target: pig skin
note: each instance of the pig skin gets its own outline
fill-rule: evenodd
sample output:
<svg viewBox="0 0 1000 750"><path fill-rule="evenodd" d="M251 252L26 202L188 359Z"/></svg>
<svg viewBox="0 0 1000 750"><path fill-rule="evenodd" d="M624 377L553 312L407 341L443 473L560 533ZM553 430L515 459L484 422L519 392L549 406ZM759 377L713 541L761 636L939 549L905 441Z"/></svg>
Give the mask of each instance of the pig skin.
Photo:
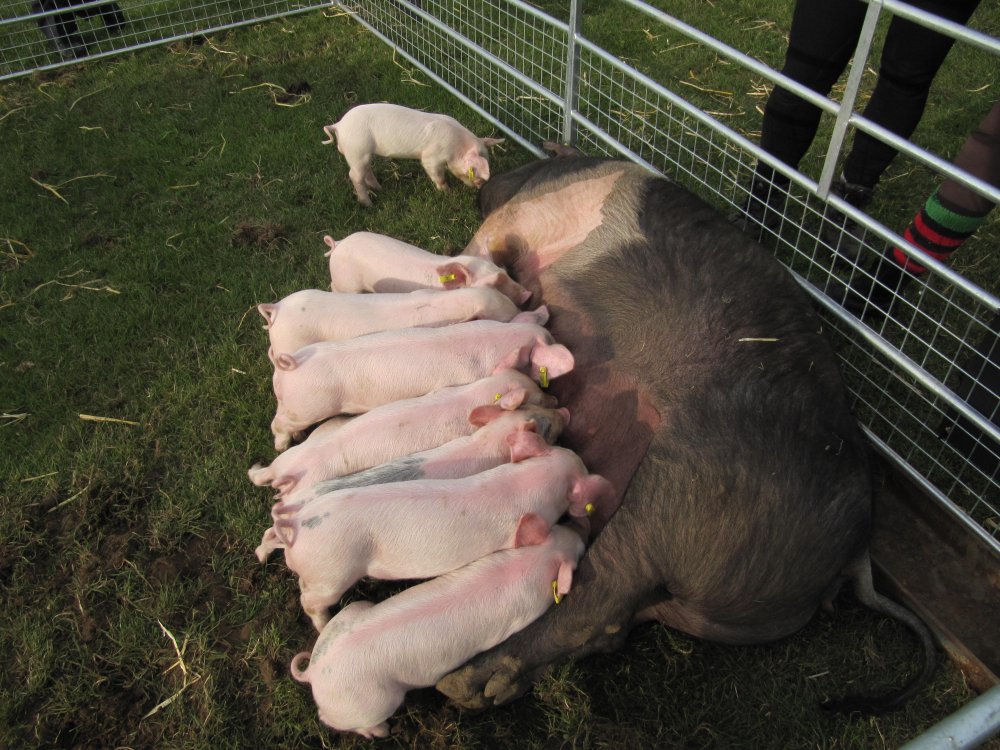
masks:
<svg viewBox="0 0 1000 750"><path fill-rule="evenodd" d="M382 189L371 168L372 157L376 155L394 158L418 158L428 176L439 190L446 190L448 172L470 187L481 187L490 176L487 150L503 142L502 138L479 138L453 118L442 114L424 112L388 103L369 103L355 106L346 112L339 121L323 128L326 138L321 142L327 146L335 141L349 166L349 176L361 205L370 206L369 190Z"/></svg>
<svg viewBox="0 0 1000 750"><path fill-rule="evenodd" d="M587 471L579 457L568 449L550 446L536 433L521 431L509 435L511 462L462 479L418 480L339 490L300 504L277 503L272 510L274 525L266 531L256 553L262 562L273 549L282 548L288 568L299 576L302 608L320 631L329 619L328 611L353 584L365 576L385 580L428 578L441 575L493 552L522 545L523 527L527 518L544 533L565 513L583 519L606 503L612 492L609 482Z"/></svg>
<svg viewBox="0 0 1000 750"><path fill-rule="evenodd" d="M551 390L574 416L561 441L581 455L590 470L611 480L622 503L613 517L593 520L599 532L581 561L573 600L439 682L438 689L466 707L506 703L524 692L550 662L621 648L632 625L651 618L697 637L732 644L766 643L796 632L849 579L861 602L908 625L921 640L925 656L921 672L900 692L879 698L848 700L834 707L879 712L897 707L931 677L936 658L930 634L918 618L873 590L868 552L873 479L868 445L853 418L837 360L805 293L777 261L688 190L622 160L558 156L493 178L479 194L484 222L466 250L503 265L551 311L550 331L574 353L576 367Z"/></svg>
<svg viewBox="0 0 1000 750"><path fill-rule="evenodd" d="M324 235L323 240L327 247L332 291L347 293L363 292L402 293L423 289L444 290L456 290L465 287L488 287L496 289L518 306L529 300L531 294L510 278L507 272L480 255L444 257L392 237L370 232L354 232L338 242L328 235Z"/></svg>
<svg viewBox="0 0 1000 750"><path fill-rule="evenodd" d="M307 289L294 292L277 302L258 304L258 311L264 319L269 338L271 351L275 353L293 353L304 346L321 341L344 340L381 331L415 327L436 327L479 319L509 321L520 312L511 300L491 287L453 289L448 294L431 290L416 290L408 293L364 295Z"/></svg>
<svg viewBox="0 0 1000 750"><path fill-rule="evenodd" d="M469 414L479 406L491 405L504 410L512 410L524 405L553 406L555 398L545 394L531 378L515 370L506 370L468 384L440 389L423 396L389 403L353 418L335 417L321 424L302 442L281 454L266 468L256 463L247 473L255 485L271 485L283 500L296 501L310 496L313 484L332 478L356 473L398 458L439 446L455 438L472 434L477 426L469 421Z"/></svg>
<svg viewBox="0 0 1000 750"><path fill-rule="evenodd" d="M539 433L549 444L553 444L569 420L568 410L528 405L509 410L493 405L483 405L470 412L469 423L479 427L473 434L454 438L440 446L408 455L359 472L318 482L309 493L311 497L342 489L418 479L441 479L466 477L495 467L510 460L510 450L505 438L512 432L525 430Z"/></svg>
<svg viewBox="0 0 1000 750"><path fill-rule="evenodd" d="M431 686L442 676L474 655L501 642L536 619L554 603L553 582L560 597L570 591L574 569L584 546L576 532L558 525L538 544L497 552L443 576L408 589L376 605L361 600L345 607L324 627L311 652L297 654L290 665L293 678L310 684L321 721L334 729L356 732L368 738L388 736L387 720L402 703L408 689ZM307 657L310 663L305 670L300 666Z"/></svg>
<svg viewBox="0 0 1000 750"><path fill-rule="evenodd" d="M565 347L554 342L549 332L537 321L547 319L548 313L544 308L518 314L509 322L482 320L455 324L444 328L421 328L375 333L342 342L320 342L305 347L294 354L270 355L275 367L272 382L278 406L271 427L276 451L287 448L294 434L337 414L359 414L393 401L417 397L445 387L470 383L504 369L529 370L533 378L540 379L541 367L547 368L549 379L559 377L572 370L573 356Z"/></svg>

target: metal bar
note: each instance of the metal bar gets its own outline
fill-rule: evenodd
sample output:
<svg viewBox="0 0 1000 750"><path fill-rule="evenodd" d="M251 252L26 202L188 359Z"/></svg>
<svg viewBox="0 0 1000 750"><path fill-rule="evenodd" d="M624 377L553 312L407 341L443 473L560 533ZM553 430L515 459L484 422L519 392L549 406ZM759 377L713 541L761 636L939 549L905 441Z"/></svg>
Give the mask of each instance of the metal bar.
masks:
<svg viewBox="0 0 1000 750"><path fill-rule="evenodd" d="M822 307L863 336L871 347L891 361L917 382L936 395L949 406L994 440L1000 443L1000 426L994 425L911 359L867 326L857 324L856 318L794 271L787 270Z"/></svg>
<svg viewBox="0 0 1000 750"><path fill-rule="evenodd" d="M575 121L583 125L595 136L615 151L657 175L663 174L651 164L643 159L637 154L622 144L614 138L603 129L578 112L574 112L573 115Z"/></svg>
<svg viewBox="0 0 1000 750"><path fill-rule="evenodd" d="M836 103L775 71L767 66L640 0L620 0L625 4L649 16L699 42L828 112L839 115L842 110ZM897 149L977 191L993 201L1000 202L1000 197L996 188L955 168L952 164L920 150L915 150L912 144L859 115L850 115L850 124L888 143ZM1000 55L1000 40L918 9L897 0L866 0L872 5L880 6L885 10L979 47L994 54ZM828 194L821 177L814 192L822 198ZM765 159L769 166L778 168L778 164ZM779 168L782 175L789 176L788 172ZM866 25L870 19L866 16Z"/></svg>
<svg viewBox="0 0 1000 750"><path fill-rule="evenodd" d="M566 32L568 29L568 25L560 20L521 0L506 0L506 4L514 7L553 27Z"/></svg>
<svg viewBox="0 0 1000 750"><path fill-rule="evenodd" d="M905 476L954 517L963 528L971 533L981 542L996 553L1000 553L1000 541L989 534L963 510L911 466L895 451L891 448L880 438L868 428L862 425L861 428L876 450L888 461L899 469Z"/></svg>
<svg viewBox="0 0 1000 750"><path fill-rule="evenodd" d="M515 79L536 93L544 97L557 106L562 106L563 99L479 45L464 37L438 19L406 0L397 0L429 24L469 51L473 52ZM338 1L336 5L361 22L387 44L402 53L402 49L385 36L378 32L348 7L348 2ZM432 75L426 66L418 65L419 68L440 83L445 79ZM452 93L456 93L457 89L449 85L445 87ZM419 64L412 57L407 56L415 64Z"/></svg>
<svg viewBox="0 0 1000 750"><path fill-rule="evenodd" d="M951 179L955 180L996 203L1000 203L1000 189L954 166L954 164L922 149L914 148L910 142L861 115L853 114L850 121L856 128L873 136Z"/></svg>
<svg viewBox="0 0 1000 750"><path fill-rule="evenodd" d="M201 28L164 38L113 49L108 51L89 54L85 57L39 66L33 68L0 75L0 82L42 71L46 71L109 57L125 52L142 50L178 41L199 35L206 35L225 30L313 11L319 9L329 7L327 1L289 11L284 11L267 16L251 18L209 28Z"/></svg>
<svg viewBox="0 0 1000 750"><path fill-rule="evenodd" d="M17 22L29 22L41 18L71 12L80 11L107 5L113 0L90 0L92 1L75 4L69 8L57 8L47 11L32 12L25 16L19 16L4 18L0 18L0 26Z"/></svg>
<svg viewBox="0 0 1000 750"><path fill-rule="evenodd" d="M578 40L581 30L583 6L583 0L571 0L570 11L570 21L567 33L567 63L565 81L565 96L562 134L563 144L573 145L575 140L573 112L576 108L578 91L579 67Z"/></svg>
<svg viewBox="0 0 1000 750"><path fill-rule="evenodd" d="M751 57L685 23L639 0L620 0L625 4L699 42L777 85L788 90L827 112L835 114L839 108L836 103Z"/></svg>
<svg viewBox="0 0 1000 750"><path fill-rule="evenodd" d="M853 57L844 92L826 154L818 184L818 195L824 199L828 194L847 133L848 127L874 37L881 10L881 0L873 0L869 4Z"/></svg>
<svg viewBox="0 0 1000 750"><path fill-rule="evenodd" d="M1000 685L996 685L900 748L900 750L964 750L978 746L1000 732Z"/></svg>
<svg viewBox="0 0 1000 750"><path fill-rule="evenodd" d="M880 0L885 10L893 14L952 37L994 54L1000 55L1000 40L987 35L963 25L940 17L900 0Z"/></svg>

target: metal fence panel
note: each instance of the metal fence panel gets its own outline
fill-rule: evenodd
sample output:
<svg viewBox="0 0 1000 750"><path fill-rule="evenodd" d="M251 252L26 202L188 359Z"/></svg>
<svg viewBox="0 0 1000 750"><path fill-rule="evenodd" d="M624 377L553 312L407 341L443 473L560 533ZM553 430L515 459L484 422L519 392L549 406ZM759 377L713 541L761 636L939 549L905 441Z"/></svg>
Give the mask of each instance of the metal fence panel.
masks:
<svg viewBox="0 0 1000 750"><path fill-rule="evenodd" d="M36 70L49 70L70 64L84 58L97 58L169 42L183 38L319 8L328 7L330 3L288 0L121 0L117 2L98 0L73 3L72 22L68 10L55 8L56 3L64 6L67 0L44 0L44 6L54 8L39 12L31 0L16 0L4 4L0 27L0 80L21 76ZM60 47L47 37L46 28L71 40Z"/></svg>

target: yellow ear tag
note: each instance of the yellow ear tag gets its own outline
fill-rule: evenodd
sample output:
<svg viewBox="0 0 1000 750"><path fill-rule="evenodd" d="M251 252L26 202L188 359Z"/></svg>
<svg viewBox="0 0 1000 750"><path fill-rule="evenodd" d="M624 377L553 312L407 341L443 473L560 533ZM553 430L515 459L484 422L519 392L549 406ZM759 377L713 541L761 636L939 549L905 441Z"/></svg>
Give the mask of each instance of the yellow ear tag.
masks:
<svg viewBox="0 0 1000 750"><path fill-rule="evenodd" d="M495 393L494 403L495 403L501 400L502 396L502 394L501 393L497 393L496 395Z"/></svg>
<svg viewBox="0 0 1000 750"><path fill-rule="evenodd" d="M540 387L547 388L549 384L549 381L547 371L547 367L543 366L539 368Z"/></svg>
<svg viewBox="0 0 1000 750"><path fill-rule="evenodd" d="M557 605L561 603L561 598L558 593L558 580L553 580L551 584L554 600Z"/></svg>
<svg viewBox="0 0 1000 750"><path fill-rule="evenodd" d="M473 167L469 167L467 174L470 181L474 181L475 177L475 172Z"/></svg>
<svg viewBox="0 0 1000 750"><path fill-rule="evenodd" d="M445 283L456 280L457 277L455 273L439 276L439 280L441 283Z"/></svg>
<svg viewBox="0 0 1000 750"><path fill-rule="evenodd" d="M594 511L594 505L591 503L587 503L585 506L585 511L588 516L592 514Z"/></svg>

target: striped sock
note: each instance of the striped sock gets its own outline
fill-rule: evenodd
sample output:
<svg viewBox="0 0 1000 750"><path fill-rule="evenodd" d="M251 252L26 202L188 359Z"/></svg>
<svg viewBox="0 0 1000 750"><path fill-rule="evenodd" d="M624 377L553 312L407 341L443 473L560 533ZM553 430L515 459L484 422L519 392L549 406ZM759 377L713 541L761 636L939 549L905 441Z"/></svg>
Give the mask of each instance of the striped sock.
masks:
<svg viewBox="0 0 1000 750"><path fill-rule="evenodd" d="M922 249L937 260L947 261L955 250L976 231L987 216L967 216L946 208L939 200L937 191L935 191L904 232L902 237L912 244ZM908 257L902 248L893 247L893 258L905 270L914 274L922 274L926 269L914 260Z"/></svg>

